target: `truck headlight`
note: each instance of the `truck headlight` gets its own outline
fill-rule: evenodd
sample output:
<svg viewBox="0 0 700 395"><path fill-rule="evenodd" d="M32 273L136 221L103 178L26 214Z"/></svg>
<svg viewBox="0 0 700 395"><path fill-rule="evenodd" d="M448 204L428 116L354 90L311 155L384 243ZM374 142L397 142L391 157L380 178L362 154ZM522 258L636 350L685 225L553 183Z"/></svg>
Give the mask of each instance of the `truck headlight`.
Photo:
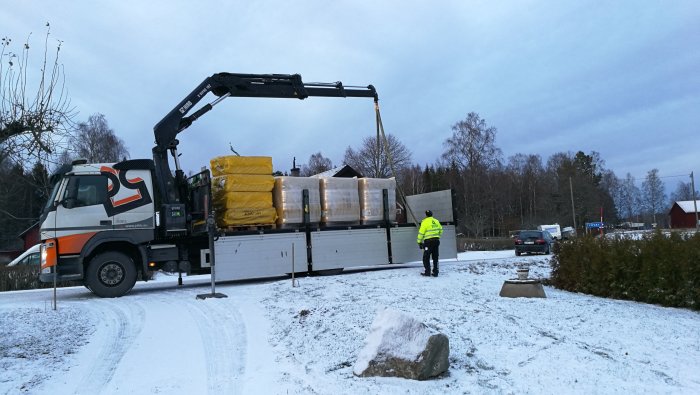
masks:
<svg viewBox="0 0 700 395"><path fill-rule="evenodd" d="M41 273L52 273L52 267L56 265L57 257L57 252L56 243L55 239L50 239L42 243L40 248L41 256Z"/></svg>

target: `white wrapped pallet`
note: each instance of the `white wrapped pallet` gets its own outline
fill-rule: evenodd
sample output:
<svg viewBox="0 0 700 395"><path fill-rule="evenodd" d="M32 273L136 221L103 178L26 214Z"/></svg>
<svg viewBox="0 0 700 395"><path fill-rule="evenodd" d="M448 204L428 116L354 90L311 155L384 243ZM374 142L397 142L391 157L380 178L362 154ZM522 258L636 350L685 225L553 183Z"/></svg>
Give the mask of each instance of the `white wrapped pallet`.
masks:
<svg viewBox="0 0 700 395"><path fill-rule="evenodd" d="M309 200L309 218L310 224L318 224L321 219L321 209L319 183L318 178L299 177L277 176L275 180L273 192L273 202L277 212L277 225L282 227L286 226L303 224L304 219L303 190L308 190Z"/></svg>
<svg viewBox="0 0 700 395"><path fill-rule="evenodd" d="M358 178L319 178L320 184L321 218L321 222L328 225L341 224L360 224L360 211L358 187Z"/></svg>
<svg viewBox="0 0 700 395"><path fill-rule="evenodd" d="M383 191L385 188L388 192L388 207L389 221L396 222L396 182L394 178L385 179L381 178L361 178L358 180L360 211L362 224L377 224L384 221L384 210Z"/></svg>

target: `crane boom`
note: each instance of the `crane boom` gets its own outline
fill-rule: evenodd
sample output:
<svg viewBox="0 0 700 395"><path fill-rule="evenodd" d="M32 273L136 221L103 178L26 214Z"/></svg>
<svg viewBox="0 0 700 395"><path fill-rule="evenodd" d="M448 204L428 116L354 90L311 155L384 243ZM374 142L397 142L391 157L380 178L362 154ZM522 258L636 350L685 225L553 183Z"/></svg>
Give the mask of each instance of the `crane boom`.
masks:
<svg viewBox="0 0 700 395"><path fill-rule="evenodd" d="M222 100L228 97L282 98L303 99L311 96L328 97L362 97L373 98L376 104L378 97L375 89L372 85L364 86L344 86L341 82L329 83L304 83L299 74L252 74L218 73L207 78L201 83L160 121L154 126L155 146L152 151L155 165L156 179L159 187L162 203L180 203L186 199L185 194L186 185L183 172L179 167L177 152L178 141L176 136L191 125L196 120L209 111ZM206 104L188 116L193 107L210 92L219 97L213 102ZM174 158L176 166L175 178L171 173L168 160L168 150Z"/></svg>

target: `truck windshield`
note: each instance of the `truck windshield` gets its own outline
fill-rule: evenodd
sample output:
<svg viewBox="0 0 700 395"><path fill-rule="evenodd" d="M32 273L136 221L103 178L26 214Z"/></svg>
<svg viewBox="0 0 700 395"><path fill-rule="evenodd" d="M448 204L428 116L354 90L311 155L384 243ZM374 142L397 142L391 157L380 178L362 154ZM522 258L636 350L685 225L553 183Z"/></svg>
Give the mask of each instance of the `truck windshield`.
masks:
<svg viewBox="0 0 700 395"><path fill-rule="evenodd" d="M45 214L53 209L53 204L59 189L61 183L62 177L52 177L51 181L52 183L52 187L51 192L46 204L42 210L42 214Z"/></svg>

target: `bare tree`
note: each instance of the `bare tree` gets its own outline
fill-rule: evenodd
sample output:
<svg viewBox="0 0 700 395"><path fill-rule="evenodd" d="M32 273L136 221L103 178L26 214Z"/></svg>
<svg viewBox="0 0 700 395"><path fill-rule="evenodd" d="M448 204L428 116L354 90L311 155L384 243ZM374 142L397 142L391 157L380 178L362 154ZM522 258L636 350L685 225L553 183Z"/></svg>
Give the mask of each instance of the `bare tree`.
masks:
<svg viewBox="0 0 700 395"><path fill-rule="evenodd" d="M663 184L658 174L658 169L653 169L648 172L644 182L642 183L643 201L645 209L650 213L653 219L653 223L657 223L656 214L662 210L666 198Z"/></svg>
<svg viewBox="0 0 700 395"><path fill-rule="evenodd" d="M693 195L692 187L690 182L685 182L679 181L677 185L676 189L670 196L669 202L669 206L673 205L677 201L685 201L692 200L700 195L697 190Z"/></svg>
<svg viewBox="0 0 700 395"><path fill-rule="evenodd" d="M398 178L397 183L401 186L403 191L408 195L412 195L427 192L425 181L424 172L421 166L417 164L406 168L401 171Z"/></svg>
<svg viewBox="0 0 700 395"><path fill-rule="evenodd" d="M55 54L52 59L48 54L49 46L50 28L48 22L44 45L43 60L37 80L30 79L30 53L29 36L19 53L12 48L12 38L2 37L0 52L0 161L7 159L20 164L34 163L38 159L45 159L67 146L74 111L65 93L63 67L58 60L62 41L57 42Z"/></svg>
<svg viewBox="0 0 700 395"><path fill-rule="evenodd" d="M75 153L77 157L87 159L89 163L112 162L117 162L129 157L129 153L123 142L108 125L106 118L103 114L94 114L89 117L87 122L82 122L78 124L77 131L72 141Z"/></svg>
<svg viewBox="0 0 700 395"><path fill-rule="evenodd" d="M635 222L634 219L639 212L641 205L641 193L639 189L636 185L636 179L628 172L625 179L620 181L619 188L617 195L617 204L620 215L629 222Z"/></svg>
<svg viewBox="0 0 700 395"><path fill-rule="evenodd" d="M386 142L379 141L374 137L368 137L364 138L360 149L356 151L349 147L345 150L344 163L352 167L367 177L384 178L395 176L392 171L391 164L393 163L394 170L397 174L402 170L411 166L411 152L393 134L386 134Z"/></svg>
<svg viewBox="0 0 700 395"><path fill-rule="evenodd" d="M332 161L329 159L324 157L320 151L316 153L311 155L308 162L308 165L302 165L301 176L306 177L326 171L332 169L333 167Z"/></svg>
<svg viewBox="0 0 700 395"><path fill-rule="evenodd" d="M461 201L457 203L459 215L463 216L463 223L467 231L478 237L483 235L486 227L492 223L493 207L493 189L482 187L490 182L489 173L501 167L501 150L495 146L495 136L497 131L495 127L488 127L485 120L481 119L477 113L471 112L466 119L458 122L452 126L453 135L444 142L445 150L443 157L451 166L456 168L461 177L461 185L455 185Z"/></svg>

